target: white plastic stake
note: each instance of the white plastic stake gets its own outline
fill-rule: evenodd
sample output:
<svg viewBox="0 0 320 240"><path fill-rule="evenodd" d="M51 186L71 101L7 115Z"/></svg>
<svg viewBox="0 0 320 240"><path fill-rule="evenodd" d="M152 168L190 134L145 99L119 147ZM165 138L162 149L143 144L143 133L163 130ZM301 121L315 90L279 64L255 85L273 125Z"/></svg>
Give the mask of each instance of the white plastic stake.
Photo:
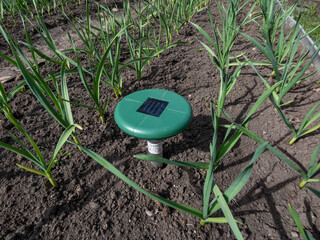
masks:
<svg viewBox="0 0 320 240"><path fill-rule="evenodd" d="M147 140L148 148L148 154L151 155L162 157L163 157L163 149L162 140ZM163 165L163 163L159 162L151 162L154 166L158 167L162 167Z"/></svg>

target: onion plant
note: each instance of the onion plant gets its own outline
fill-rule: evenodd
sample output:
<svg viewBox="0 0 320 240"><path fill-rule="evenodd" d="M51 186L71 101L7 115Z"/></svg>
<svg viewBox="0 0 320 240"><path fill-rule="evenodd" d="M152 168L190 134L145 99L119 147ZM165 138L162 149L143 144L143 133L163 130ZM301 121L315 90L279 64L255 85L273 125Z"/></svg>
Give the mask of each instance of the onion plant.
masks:
<svg viewBox="0 0 320 240"><path fill-rule="evenodd" d="M281 86L274 92L273 97L275 100L276 105L280 107L288 104L293 101L289 101L284 103L282 102L286 94L298 83L300 83L306 80L311 76L316 73L316 71L304 77L303 76L306 72L319 52L319 48L306 63L306 61L310 51L314 46L310 47L307 51L302 50L300 54L297 53L298 48L301 37L301 32L299 32L294 40L288 47L288 55L286 59L283 59L281 63L276 62L276 57L269 47L265 48L257 41L253 38L243 33L240 33L246 37L260 49L263 54L267 56L271 63L273 68L273 71L270 76L268 80L260 77L266 87L269 87L272 82L273 77L282 82ZM298 56L297 60L294 59Z"/></svg>
<svg viewBox="0 0 320 240"><path fill-rule="evenodd" d="M88 72L94 77L92 70L101 63L101 73L99 73L99 82L102 81L113 89L115 96L118 97L122 95L122 83L121 72L132 62L121 63L120 58L122 51L121 40L124 30L130 25L120 24L124 22L118 21L111 10L100 5L98 5L98 10L97 17L98 15L99 26L92 25L89 13L88 4L87 2L86 13L86 20L85 24L79 23L75 24L72 22L73 27L79 37L86 47L86 49L79 49L73 48L76 52L80 51L88 55L91 66L89 70L83 68L84 72ZM100 51L98 45L103 49L103 55L100 54Z"/></svg>
<svg viewBox="0 0 320 240"><path fill-rule="evenodd" d="M315 51L310 59L306 61L309 53L313 46L306 51L304 49L298 54L299 41L303 38L300 28L300 15L294 27L287 33L284 28L286 22L299 2L297 1L289 8L285 10L280 7L281 6L276 7L276 1L259 0L259 5L261 9L263 18L263 25L257 23L261 31L264 42L263 44L252 37L242 33L241 34L247 38L251 42L265 55L272 65L273 70L268 80L261 76L253 64L250 64L268 89L272 83L273 77L275 77L277 82L283 82L269 98L279 113L282 119L294 135L290 142L290 146L299 138L316 130L320 127L320 124L312 125L320 116L320 112L316 112L319 105L318 102L308 113L297 131L286 117L281 108L282 106L291 102L282 103L285 96L294 86L296 84L304 81L316 72L316 71L305 77L303 77L320 50ZM279 31L278 41L276 41L276 35Z"/></svg>
<svg viewBox="0 0 320 240"><path fill-rule="evenodd" d="M67 7L69 1L70 2L74 4L77 2L74 0L70 1L62 0L0 0L0 20L3 20L5 16L8 17L10 16L15 22L15 17L18 15L27 15L31 17L31 18L35 17L33 12L35 11L43 16L43 15L47 13L50 15L52 11L56 12L57 8L61 9L64 13L64 7ZM81 0L78 0L79 5L80 4Z"/></svg>
<svg viewBox="0 0 320 240"><path fill-rule="evenodd" d="M64 62L66 67L65 72L66 75L73 73L76 70L70 69L70 65L76 66L78 64L64 53L69 51L68 49L59 51L57 47L41 16L37 15L35 17L35 21L38 25L38 27L26 16L20 15L24 29L27 42L20 41L14 45L18 47L17 51L26 61L25 62L27 65L28 69L34 70L39 72L39 58L43 63L43 61L48 62L59 65L61 68ZM25 20L39 33L41 38L44 42L44 46L50 50L54 57L48 55L34 46L32 42L29 34L25 25ZM26 59L25 55L18 46L21 44L25 45L30 51L32 57L32 61L26 60ZM8 93L9 99L17 92L21 90L25 87L26 81L22 81L24 82L19 83L9 95ZM12 41L14 42L7 31L1 27L2 30L0 32L6 40L9 45L12 45ZM8 56L0 53L0 57L4 58L7 61L16 67L19 68L16 62ZM53 78L51 76L43 78L45 82L49 81ZM55 73L56 76L60 74ZM87 70L84 71L88 72Z"/></svg>
<svg viewBox="0 0 320 240"><path fill-rule="evenodd" d="M0 147L4 148L18 154L36 164L40 169L40 170L17 163L17 167L18 166L28 171L38 174L47 178L54 187L58 187L58 185L51 173L52 167L61 148L64 144L68 138L74 131L76 127L80 128L80 126L73 124L66 128L60 137L53 154L48 164L47 164L45 159L42 154L37 145L31 137L14 117L12 113L2 110L6 116L22 134L29 142L32 146L36 154L35 154L19 139L14 135L10 134L13 139L21 146L18 148L3 142L0 142Z"/></svg>
<svg viewBox="0 0 320 240"><path fill-rule="evenodd" d="M151 2L151 6L153 10L152 14L153 18L161 27L165 32L166 40L166 44L169 45L172 41L172 34L176 31L177 34L179 34L179 30L187 23L191 20L192 16L197 12L204 10L206 8L205 6L210 1L204 0L190 0L192 1L184 0L174 0L170 1L164 0L159 0Z"/></svg>
<svg viewBox="0 0 320 240"><path fill-rule="evenodd" d="M111 37L116 35L119 29L123 29L126 34L129 30L127 29L134 29L134 25L131 23L134 21L131 15L127 16L126 15L130 10L128 8L129 4L128 2L127 8L120 16L116 16L111 10L100 5L99 6L102 10L102 14L98 14L104 18L99 17L99 29L101 38L101 45L105 48L110 42ZM127 50L121 42L122 34L114 43L114 50L111 49L108 56L108 68L110 72L106 71L106 75L109 80L107 84L117 90L113 92L115 92L116 97L121 96L122 94L122 82L121 73L125 68L130 66L131 63L136 64L135 62L142 62L142 59L133 59L130 61L125 63L121 63L120 60L121 54ZM129 47L131 45L128 43Z"/></svg>
<svg viewBox="0 0 320 240"><path fill-rule="evenodd" d="M289 144L291 145L299 138L305 135L315 131L320 128L320 124L318 124L312 127L308 128L310 124L312 124L315 120L319 119L320 115L320 111L319 110L316 114L315 112L318 107L320 103L319 101L308 113L305 117L299 128L297 132L295 132L291 131L294 133L294 137L290 140ZM290 126L289 122L288 121L287 125ZM292 131L292 126L291 129Z"/></svg>
<svg viewBox="0 0 320 240"><path fill-rule="evenodd" d="M65 7L68 7L68 4L73 3L71 4L76 4L77 1L79 5L81 2L80 0L76 1L77 0L66 1L68 0L32 0L33 5L37 12L41 13L42 16L46 13L50 15L52 11L56 12L58 7L63 13L65 9Z"/></svg>
<svg viewBox="0 0 320 240"><path fill-rule="evenodd" d="M32 57L32 61L27 61L27 65L31 70L34 69L39 72L39 64L38 57L42 57L41 58L53 63L57 64L62 65L63 62L51 58L40 51L33 46L30 36L25 25L25 19L30 20L25 16L21 16L21 18L24 29L27 42L18 42L28 47L30 51ZM0 32L6 40L6 42L10 45L8 46L13 45L12 43L14 43L14 45L18 47L19 45L13 41L12 37L10 35L6 30L1 27ZM8 94L9 99L17 92L21 90L25 87L26 82L24 80L22 83L18 84L10 94ZM13 65L17 68L19 68L17 62L12 59L8 56L2 53L0 53L0 57L1 57ZM52 44L48 44L48 45L50 49L50 45L54 44L51 37L50 34L48 36L50 40L44 42L50 43ZM17 50L18 51L23 55L24 55L19 47ZM41 17L40 19L36 18L43 23ZM42 37L46 40L46 39L43 35ZM45 30L46 28L44 24ZM56 50L55 46L55 44L54 47ZM47 78L46 81L48 80Z"/></svg>
<svg viewBox="0 0 320 240"><path fill-rule="evenodd" d="M310 125L320 118L320 111L316 112L320 104L320 102L319 101L316 105L311 108L303 120L297 132L295 130L291 123L285 118L284 113L283 115L280 111L282 110L278 109L278 110L280 113L282 118L290 129L294 135L294 137L290 140L289 144L292 145L297 139L302 137L303 136L313 132L320 128L320 124L319 123L315 125Z"/></svg>
<svg viewBox="0 0 320 240"><path fill-rule="evenodd" d="M206 0L183 0L181 1L177 1L178 6L177 7L177 11L175 19L175 27L177 34L179 34L179 30L186 24L191 21L192 18L196 13L206 9L206 5L210 2Z"/></svg>
<svg viewBox="0 0 320 240"><path fill-rule="evenodd" d="M309 111L304 118L300 126L297 131L295 128L289 120L287 119L280 106L278 106L277 99L274 94L276 93L274 92L273 91L273 95L270 96L270 100L279 114L281 118L288 127L293 134L293 138L290 140L289 144L292 145L297 139L302 137L315 131L320 128L320 124L314 124L316 120L320 119L320 111L317 111L320 104L320 102L316 103ZM249 62L251 66L256 72L262 81L267 82L264 78L257 70L253 64ZM267 86L270 87L270 85Z"/></svg>
<svg viewBox="0 0 320 240"><path fill-rule="evenodd" d="M151 25L150 20L151 15L149 5L143 6L142 8L141 3L134 9L137 16L137 19L129 19L133 26L133 32L131 28L126 28L125 32L128 49L130 53L131 59L133 62L132 64L127 66L136 71L138 81L141 80L144 67L149 64L151 59L155 57L160 55L160 53L168 49L181 43L182 42L177 42L169 44L165 46L158 41L159 37L154 33L156 32ZM137 34L137 37L134 35ZM125 18L128 19L128 17Z"/></svg>
<svg viewBox="0 0 320 240"><path fill-rule="evenodd" d="M121 65L120 61L121 49L121 41L123 30L128 26L121 26L117 25L117 20L114 14L110 15L111 11L109 9L108 13L102 10L103 19L101 19L100 11L98 11L99 21L99 25L100 25L98 29L100 34L100 38L97 38L102 45L105 51L109 47L107 57L108 62L103 70L103 74L108 80L104 82L111 87L114 91L116 97L122 96L122 81L121 72L125 69L126 65ZM114 36L118 36L115 39ZM121 32L121 34L117 33ZM112 42L110 41L115 40Z"/></svg>
<svg viewBox="0 0 320 240"><path fill-rule="evenodd" d="M211 12L208 10L213 35L212 39L201 27L194 23L192 25L199 30L209 44L209 45L199 40L203 47L209 52L212 63L217 67L220 73L220 89L218 97L215 101L217 110L217 126L220 127L220 120L225 101L227 96L235 84L240 74L242 67L246 65L246 63L240 63L237 58L238 56L231 57L231 51L240 30L244 25L251 21L249 17L253 10L255 5L253 4L247 15L241 23L237 26L237 14L249 1L244 2L241 6L237 0L227 1L227 7L217 2L222 24L221 30L214 24ZM230 137L228 148L224 151L219 150L218 156L218 160L214 163L216 168L218 166L220 159L225 153L229 151L242 134L237 134ZM227 141L228 134L232 131L229 127L224 141Z"/></svg>
<svg viewBox="0 0 320 240"><path fill-rule="evenodd" d="M41 170L33 168L17 163L17 166L29 171L43 176L47 178L54 187L58 186L54 178L51 173L51 169L60 150L63 145L68 138L74 131L76 127L81 129L80 125L72 124L65 129L60 138L57 144L54 152L48 164L47 164L45 159L38 146L35 142L14 116L8 102L8 97L3 86L0 81L0 112L2 112L8 120L10 120L13 124L29 142L33 148L34 153L19 139L14 135L10 134L13 139L20 145L20 148L13 146L3 142L0 142L0 147L2 147L18 154L26 158L38 166Z"/></svg>
<svg viewBox="0 0 320 240"><path fill-rule="evenodd" d="M56 64L62 65L63 61L66 60L67 66L69 68L71 63L74 67L77 63L70 58L65 55L64 50L59 50L56 45L42 17L38 14L35 17L36 22L38 26L35 25L30 19L25 16L20 15L23 23L23 25L25 20L37 31L41 38L44 42L44 46L48 47L51 52L54 56L55 57L52 57L48 56L33 46L27 31L25 27L25 29L26 37L28 41L27 43L22 42L18 42L23 44L29 48L32 53L33 57L37 55L45 60L53 63Z"/></svg>
<svg viewBox="0 0 320 240"><path fill-rule="evenodd" d="M10 61L14 65L18 67L29 88L33 92L34 96L38 99L41 104L56 121L66 129L71 125L73 125L73 117L69 100L69 97L65 71L66 67L66 59L62 63L61 71L60 73L61 85L60 90L56 81L55 75L52 75L52 80L54 84L56 93L52 90L46 80L42 76L37 65L33 63L30 59L28 59L16 42L12 38L9 34L8 35L0 25L0 31L5 38L11 49L14 59L7 57L6 59ZM71 135L77 143L78 139L74 131ZM30 73L25 65L25 63L31 69ZM36 62L36 59L33 60Z"/></svg>
<svg viewBox="0 0 320 240"><path fill-rule="evenodd" d="M125 18L127 23L133 26L126 31L126 36L131 57L131 59L140 59L140 62L146 59L149 65L150 60L148 60L148 57L144 58L138 58L143 53L147 56L152 56L153 58L154 53L158 53L157 56L160 57L160 54L165 47L162 39L163 29L163 25L158 22L153 22L154 18L158 18L156 14L160 11L152 5L157 3L155 0L154 2L144 3L139 2L139 4L133 8L133 10L136 16L134 19L132 16L132 8L130 7L130 3L127 3L125 9ZM141 66L145 65L140 63L140 68L138 64L133 64L137 66L130 67L136 70L138 79L141 71L142 72ZM133 37L138 33L138 39ZM168 48L175 44L169 44ZM132 47L135 45L139 46L136 48Z"/></svg>
<svg viewBox="0 0 320 240"><path fill-rule="evenodd" d="M23 14L29 14L32 18L33 16L33 14L30 8L31 2L24 0L0 0L0 20L3 20L5 16L6 17L11 17L14 22L15 22L15 19L16 15Z"/></svg>
<svg viewBox="0 0 320 240"><path fill-rule="evenodd" d="M100 90L101 76L102 68L104 64L103 59L104 61L108 52L106 52L99 65L95 76L93 79L93 85L91 89L89 83L84 73L84 69L81 64L78 56L77 55L78 68L78 72L81 80L85 88L89 94L93 101L96 107L92 107L83 105L79 105L87 108L97 110L100 116L101 123L104 124L105 122L105 113L107 109L109 101L109 97L103 102L101 104L101 95Z"/></svg>
<svg viewBox="0 0 320 240"><path fill-rule="evenodd" d="M32 26L37 30L41 37L44 41L46 45L56 57L56 58L47 55L38 49L34 47L29 34L26 28L25 23L25 19L30 23L32 22L25 16L21 16L22 23L24 27L27 42L20 41L17 43L15 42L7 31L0 26L0 32L6 40L12 50L19 54L14 56L20 55L23 61L27 66L27 69L29 69L33 72L36 77L40 77L44 83L52 80L53 77L59 77L61 73L56 73L50 76L42 77L40 73L39 58L43 58L44 62L50 62L61 66L63 65L65 75L67 75L76 72L75 70L69 69L70 63L74 65L78 64L63 53L65 51L59 51L56 46L42 18L37 15L36 19L40 27L38 28L33 24ZM12 98L15 93L24 89L24 88L28 81L23 81L16 86L8 95L8 99ZM31 60L28 59L19 46L18 43L25 45L30 51L32 58ZM4 58L7 61L19 69L20 68L17 62L4 54L0 53L0 57ZM44 89L43 93L47 92Z"/></svg>
<svg viewBox="0 0 320 240"><path fill-rule="evenodd" d="M238 0L231 0L227 1L228 5L226 8L223 4L217 3L218 7L222 21L222 31L213 22L212 14L209 10L209 17L213 33L213 38L210 37L201 27L194 23L191 24L200 31L207 41L209 45L199 40L202 45L209 53L211 59L213 63L218 69L220 73L220 89L218 98L217 103L217 116L219 120L221 116L221 109L223 108L225 100L228 94L232 89L241 71L241 69L246 63L238 63L236 69L231 69L231 61L238 56L232 57L231 54L231 50L234 44L240 30L240 28L252 20L249 17L255 7L254 3L248 13L247 17L238 25L236 24L237 18L237 14L248 2L247 0L243 5L239 6Z"/></svg>
<svg viewBox="0 0 320 240"><path fill-rule="evenodd" d="M11 113L12 115L12 111L11 108L9 104L9 98L6 93L4 88L2 82L0 81L0 109L5 112Z"/></svg>
<svg viewBox="0 0 320 240"><path fill-rule="evenodd" d="M265 55L272 65L273 69L268 81L262 78L262 80L267 88L275 76L277 82L282 81L281 86L277 89L273 95L276 104L280 107L291 102L281 103L284 97L292 88L296 84L306 80L312 75L302 77L305 73L319 52L319 49L313 53L311 59L306 62L306 59L311 50L315 46L311 46L306 52L304 48L298 55L299 41L306 36L302 34L300 27L300 20L301 14L298 19L295 26L287 33L285 28L287 19L288 19L296 7L298 2L297 0L290 8L285 10L280 6L276 6L277 4L275 0L270 1L268 0L259 0L259 4L262 14L263 24L261 25L256 21L262 35L260 39L264 43L261 43L254 38L243 33L240 33L252 43ZM295 58L298 56L297 61Z"/></svg>
<svg viewBox="0 0 320 240"><path fill-rule="evenodd" d="M178 35L181 28L182 29L184 25L185 25L190 22L193 16L197 13L202 11L206 9L208 4L211 1L207 0L184 0L180 1L177 1L177 7L175 21L175 29Z"/></svg>
<svg viewBox="0 0 320 240"><path fill-rule="evenodd" d="M231 117L225 110L222 110L223 113L232 124L234 126L244 134L251 138L260 144L266 144L266 149L267 149L277 156L277 157L283 161L301 176L303 180L301 182L299 185L300 188L303 188L307 183L316 182L320 182L320 179L317 179L313 178L315 174L319 171L320 167L320 163L318 162L317 161L320 149L320 145L317 146L312 155L310 160L309 167L308 171L306 173L298 166L292 161L286 157L286 156L270 145L265 141L254 133L247 129L245 125L236 123ZM311 187L307 186L307 188L320 198L320 192L315 189Z"/></svg>
<svg viewBox="0 0 320 240"><path fill-rule="evenodd" d="M81 106L97 110L100 116L102 124L106 123L105 122L105 113L108 105L109 99L106 99L103 104L101 101L100 85L103 80L102 75L106 72L105 67L106 63L105 62L108 57L110 57L110 52L113 45L115 41L119 41L119 37L123 33L125 29L121 29L112 39L108 40L109 44L106 46L104 53L101 57L97 63L97 67L96 71L94 75L89 75L93 82L92 87L90 87L91 85L87 78L85 74L85 70L80 61L78 54L78 50L76 48L70 36L70 38L75 54L76 52L77 63L77 67L80 78L85 88L89 94L93 101L95 105L94 107L83 105ZM112 82L108 82L108 86L113 86L113 88L117 97L120 89L121 91L121 84L116 89L115 83L111 81ZM119 61L119 59L116 60ZM116 83L119 84L121 83Z"/></svg>
<svg viewBox="0 0 320 240"><path fill-rule="evenodd" d="M53 8L56 4L55 0L51 3L50 1L44 0L40 1L36 0L33 0L33 5L37 12L40 13L41 13L42 16L47 12L50 16L51 8Z"/></svg>
<svg viewBox="0 0 320 240"><path fill-rule="evenodd" d="M266 41L268 46L272 48L276 45L276 39L279 37L275 35L281 27L281 33L279 39L284 39L284 24L288 17L292 14L296 7L299 1L295 1L284 13L282 6L279 5L280 2L275 0L258 0L258 5L261 10L262 21L262 25L255 21L263 37ZM277 51L277 55L281 56L288 50L285 48L281 49L282 42L278 44ZM284 0L280 0L283 6Z"/></svg>
<svg viewBox="0 0 320 240"><path fill-rule="evenodd" d="M302 188L308 183L311 182L320 182L320 179L311 178L319 171L320 167L320 163L317 161L319 158L318 154L319 156L320 145L318 145L314 151L311 157L308 170L306 175L303 180L300 184L299 187Z"/></svg>
<svg viewBox="0 0 320 240"><path fill-rule="evenodd" d="M166 45L169 45L172 41L172 35L175 29L175 23L176 9L177 1L172 1L166 2L166 4L162 1L156 1L151 4L153 8L155 14L153 14L153 19L160 25L161 25L165 32L166 41Z"/></svg>
<svg viewBox="0 0 320 240"><path fill-rule="evenodd" d="M125 2L124 9L124 14L126 17L126 22L132 25L132 31L134 32L136 31L136 27L141 23L145 23L150 24L149 20L151 19L154 12L156 12L152 7L151 5L152 1L149 2L145 1L140 1L139 0L137 4L130 4L130 0L126 0Z"/></svg>
<svg viewBox="0 0 320 240"><path fill-rule="evenodd" d="M63 51L59 51L45 23L40 15L36 15L34 19L35 19L36 24L32 21L25 15L20 15L21 20L23 25L26 37L27 42L18 41L24 45L29 48L34 62L33 63L36 68L38 68L38 62L36 57L39 57L49 62L56 64L62 65L63 61L66 60L69 67L70 64L77 65L74 61L66 56ZM50 57L38 49L36 49L32 43L31 39L26 27L25 23L26 21L38 32L41 38L44 42L44 46L48 47L48 48L52 53L55 57ZM6 29L1 26L1 33L6 40L9 45L12 43L8 42L12 39ZM1 57L3 57L7 60L9 59L5 55L1 53ZM13 64L10 60L9 62Z"/></svg>

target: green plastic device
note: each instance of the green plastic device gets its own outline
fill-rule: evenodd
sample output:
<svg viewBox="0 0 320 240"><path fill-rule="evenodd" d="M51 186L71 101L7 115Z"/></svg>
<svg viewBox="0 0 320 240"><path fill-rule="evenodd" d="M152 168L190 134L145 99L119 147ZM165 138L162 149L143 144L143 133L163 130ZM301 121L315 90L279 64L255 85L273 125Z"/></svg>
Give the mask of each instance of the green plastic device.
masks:
<svg viewBox="0 0 320 240"><path fill-rule="evenodd" d="M135 137L148 140L161 140L175 135L183 131L189 124L192 118L192 109L188 101L178 94L171 91L160 89L148 89L135 92L123 98L116 107L114 114L115 121L122 130L128 134Z"/></svg>

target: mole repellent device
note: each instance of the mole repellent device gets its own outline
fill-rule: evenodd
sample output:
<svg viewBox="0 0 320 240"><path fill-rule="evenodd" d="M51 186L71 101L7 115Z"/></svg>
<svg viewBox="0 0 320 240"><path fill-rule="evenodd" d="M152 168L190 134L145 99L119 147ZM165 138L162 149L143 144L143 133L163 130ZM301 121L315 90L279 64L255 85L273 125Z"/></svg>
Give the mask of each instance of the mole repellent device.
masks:
<svg viewBox="0 0 320 240"><path fill-rule="evenodd" d="M162 140L175 135L183 131L189 124L192 118L192 109L188 101L178 94L171 91L160 89L148 89L135 92L123 98L116 107L114 114L115 121L122 130L128 134L135 137L147 140L148 146L148 154L163 157ZM151 162L156 166L161 167L163 163Z"/></svg>

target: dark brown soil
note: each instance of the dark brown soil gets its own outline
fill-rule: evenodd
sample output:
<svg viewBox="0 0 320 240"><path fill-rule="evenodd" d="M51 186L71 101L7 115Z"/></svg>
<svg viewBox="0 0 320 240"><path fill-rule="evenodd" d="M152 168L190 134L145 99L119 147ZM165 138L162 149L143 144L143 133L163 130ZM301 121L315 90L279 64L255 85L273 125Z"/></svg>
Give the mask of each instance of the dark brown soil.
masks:
<svg viewBox="0 0 320 240"><path fill-rule="evenodd" d="M82 152L70 145L65 145L58 159L60 164L54 167L52 172L59 184L59 189L52 188L46 179L17 167L15 163L32 164L13 153L0 148L1 163L0 168L0 239L235 239L228 224L207 224L202 228L197 218L167 207L154 201L131 188ZM137 81L133 72L129 69L123 73L124 96L139 90L151 88L160 88L173 91L185 97L193 107L193 121L183 133L164 141L165 157L173 160L192 161L210 161L209 145L213 132L209 104L204 100L217 98L219 90L219 75L206 52L196 38L204 39L192 25L188 25L173 39L188 43L167 50L147 66L141 81ZM316 239L320 239L320 200L310 192L298 187L301 177L287 165L270 152L265 152L256 163L251 177L244 188L229 205L236 219L242 222L239 227L245 239L300 239L298 231L289 213L288 203L296 209L304 226ZM78 107L73 108L75 122L84 128L78 135L82 144L105 158L127 176L141 186L156 194L202 210L202 193L205 176L205 171L169 166L155 168L149 163L133 158L134 154L146 153L146 142L127 135L118 128L113 118L113 112L120 99L114 99L111 88L103 87L103 99L110 97L106 124L102 126L97 115L94 111ZM267 100L258 110L249 124L248 128L274 146L303 169L307 169L312 152L320 142L319 131L299 140L292 147L287 144L293 136ZM17 94L10 103L17 118L41 147L45 156L49 159L63 129L45 110L29 90ZM250 67L244 67L237 83L227 99L226 109L237 122L241 122L265 88L261 81ZM216 182L222 190L226 189L251 159L258 144L243 135L237 145L223 159L214 176ZM296 100L284 110L297 129L309 109L320 99L316 76L291 90L286 99ZM62 41L71 27L59 13L45 18L57 43L62 46L67 43ZM68 77L69 92L73 99L81 99L84 104L93 105L77 75ZM247 56L256 60L265 60L259 51L244 38L238 37L234 49L234 53L246 52ZM4 116L0 114L0 141L14 144L8 133L20 134ZM9 90L22 80L17 71L1 59L0 66L2 76L10 75L16 78L3 84ZM193 21L212 35L207 10L194 15ZM5 23L16 39L25 39L20 23L14 24L8 19ZM242 30L253 37L259 33L253 24ZM219 16L215 3L210 3L213 19L219 22ZM72 12L76 15L83 16L84 6L74 6ZM0 50L4 53L10 53L1 37ZM40 37L35 32L32 36L34 43L41 45ZM270 74L271 70L260 68L263 74ZM221 211L214 216L223 216ZM96 16L92 7L92 16Z"/></svg>

